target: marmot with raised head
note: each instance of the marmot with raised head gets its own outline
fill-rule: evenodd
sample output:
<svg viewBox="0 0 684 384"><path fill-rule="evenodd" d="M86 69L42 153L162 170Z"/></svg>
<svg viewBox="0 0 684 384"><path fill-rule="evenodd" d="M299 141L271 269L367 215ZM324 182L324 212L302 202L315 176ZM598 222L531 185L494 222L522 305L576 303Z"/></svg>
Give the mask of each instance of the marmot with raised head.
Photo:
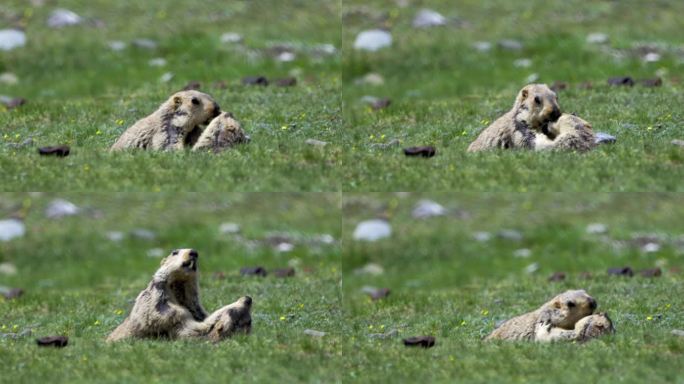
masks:
<svg viewBox="0 0 684 384"><path fill-rule="evenodd" d="M204 337L217 341L239 331L248 331L252 328L250 314L252 299L245 296L234 303L220 309L209 316L200 304L198 281L198 252L192 249L180 249L174 251L161 262L161 267L157 270L148 286L138 296L130 313L118 327L107 337L107 341L116 341L129 338L197 338Z"/></svg>
<svg viewBox="0 0 684 384"><path fill-rule="evenodd" d="M535 132L544 133L549 122L555 121L560 117L561 113L556 94L546 84L530 84L521 89L517 96L512 109L492 123L489 127L482 131L479 135L468 147L468 152L472 152L491 149L510 149L514 148L529 149L534 149Z"/></svg>
<svg viewBox="0 0 684 384"><path fill-rule="evenodd" d="M558 295L535 311L507 320L486 337L485 340L501 339L504 340L518 340L531 341L535 340L537 328L538 324L550 324L555 327L568 330L573 329L578 320L593 313L597 306L596 301L583 290L569 290Z"/></svg>
<svg viewBox="0 0 684 384"><path fill-rule="evenodd" d="M206 127L197 141L192 148L194 150L209 150L216 152L232 147L237 144L249 142L249 136L247 136L239 123L230 112L223 112L212 120L210 124Z"/></svg>
<svg viewBox="0 0 684 384"><path fill-rule="evenodd" d="M210 95L197 91L191 90L176 93L165 102L152 114L138 121L124 132L112 146L111 150L121 150L131 148L136 148L158 150L174 150L181 149L188 145L189 135L196 135L200 125L208 124L212 119L220 114L220 108Z"/></svg>
<svg viewBox="0 0 684 384"><path fill-rule="evenodd" d="M562 114L560 118L555 122L549 123L545 133L535 133L535 150L568 150L581 152L585 152L595 148L595 136L591 124L577 116L570 114Z"/></svg>
<svg viewBox="0 0 684 384"><path fill-rule="evenodd" d="M587 316L579 320L575 325L574 329L568 330L552 326L550 323L544 324L538 323L535 340L542 342L567 341L572 341L585 342L604 335L614 333L615 329L611 320L606 313L599 313Z"/></svg>

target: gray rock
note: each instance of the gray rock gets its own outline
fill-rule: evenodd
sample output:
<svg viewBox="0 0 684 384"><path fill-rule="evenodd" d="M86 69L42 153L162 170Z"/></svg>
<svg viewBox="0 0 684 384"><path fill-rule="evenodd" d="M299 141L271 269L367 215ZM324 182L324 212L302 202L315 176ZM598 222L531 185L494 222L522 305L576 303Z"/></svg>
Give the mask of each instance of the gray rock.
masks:
<svg viewBox="0 0 684 384"><path fill-rule="evenodd" d="M45 215L47 218L54 219L70 216L77 215L80 211L79 207L72 203L66 200L62 199L54 199L48 206L45 211Z"/></svg>
<svg viewBox="0 0 684 384"><path fill-rule="evenodd" d="M275 250L280 253L284 253L292 251L295 247L294 244L287 242L280 242L275 246Z"/></svg>
<svg viewBox="0 0 684 384"><path fill-rule="evenodd" d="M5 51L9 51L19 47L22 47L26 45L26 35L23 31L12 29L5 29L0 31L0 50Z"/></svg>
<svg viewBox="0 0 684 384"><path fill-rule="evenodd" d="M221 43L239 43L243 41L243 37L239 34L234 32L226 32L228 33L223 33L220 38Z"/></svg>
<svg viewBox="0 0 684 384"><path fill-rule="evenodd" d="M384 84L384 79L380 74L374 73L369 73L362 77L363 78L356 79L354 83L357 85L366 85L379 86Z"/></svg>
<svg viewBox="0 0 684 384"><path fill-rule="evenodd" d="M520 241L524 238L523 237L522 233L516 230L508 229L503 229L503 230L498 231L497 236L503 239L513 241Z"/></svg>
<svg viewBox="0 0 684 384"><path fill-rule="evenodd" d="M14 73L6 72L1 74L0 75L0 82L1 84L10 85L14 85L18 84L19 80L19 79Z"/></svg>
<svg viewBox="0 0 684 384"><path fill-rule="evenodd" d="M586 40L588 43L595 44L604 44L608 42L609 38L607 34L603 33L592 33L587 36Z"/></svg>
<svg viewBox="0 0 684 384"><path fill-rule="evenodd" d="M276 61L283 62L291 62L295 60L296 58L296 54L292 52L286 51L282 52L275 57Z"/></svg>
<svg viewBox="0 0 684 384"><path fill-rule="evenodd" d="M149 241L153 240L157 237L155 233L149 230L141 228L138 228L131 231L131 235L139 239L145 240L149 240Z"/></svg>
<svg viewBox="0 0 684 384"><path fill-rule="evenodd" d="M674 329L671 332L673 335L681 337L684 337L684 330Z"/></svg>
<svg viewBox="0 0 684 384"><path fill-rule="evenodd" d="M2 262L4 263L0 263L0 274L8 275L9 276L16 275L18 271L15 265L9 262Z"/></svg>
<svg viewBox="0 0 684 384"><path fill-rule="evenodd" d="M661 56L659 53L651 52L643 56L643 58L642 58L644 62L651 63L660 61L661 57Z"/></svg>
<svg viewBox="0 0 684 384"><path fill-rule="evenodd" d="M607 232L608 231L608 227L604 224L600 223L592 223L588 225L587 224L586 231L588 234L603 234Z"/></svg>
<svg viewBox="0 0 684 384"><path fill-rule="evenodd" d="M472 47L476 50L480 52L488 52L490 51L492 47L492 43L485 41L480 41L472 44Z"/></svg>
<svg viewBox="0 0 684 384"><path fill-rule="evenodd" d="M109 48L114 51L120 51L124 50L127 46L128 45L124 42L122 41L110 41L108 44Z"/></svg>
<svg viewBox="0 0 684 384"><path fill-rule="evenodd" d="M160 248L152 248L147 251L147 256L153 258L160 258L164 256L166 254L165 253L164 249Z"/></svg>
<svg viewBox="0 0 684 384"><path fill-rule="evenodd" d="M124 233L119 231L109 231L105 233L105 236L111 241L115 242L119 242L123 240L124 238Z"/></svg>
<svg viewBox="0 0 684 384"><path fill-rule="evenodd" d="M540 267L539 265L540 264L535 262L525 267L524 271L528 274L532 274L538 271Z"/></svg>
<svg viewBox="0 0 684 384"><path fill-rule="evenodd" d="M417 219L423 219L438 216L442 216L446 214L446 209L441 205L433 201L427 200L420 200L415 206L412 212L412 216Z"/></svg>
<svg viewBox="0 0 684 384"><path fill-rule="evenodd" d="M135 39L132 41L132 45L137 48L152 50L156 49L158 45L156 41L150 39L140 38L139 39Z"/></svg>
<svg viewBox="0 0 684 384"><path fill-rule="evenodd" d="M388 32L383 30L377 29L360 32L357 36L353 45L355 49L360 50L364 50L374 52L383 48L391 46L392 42L392 35Z"/></svg>
<svg viewBox="0 0 684 384"><path fill-rule="evenodd" d="M522 58L514 61L513 65L516 67L521 68L527 68L531 66L532 64L532 60L527 58Z"/></svg>
<svg viewBox="0 0 684 384"><path fill-rule="evenodd" d="M304 334L314 337L322 337L326 335L326 332L319 331L310 329L306 329L305 331L304 329Z"/></svg>
<svg viewBox="0 0 684 384"><path fill-rule="evenodd" d="M433 10L427 9L421 9L418 13L414 18L412 24L414 28L426 28L445 25L447 21L445 17L439 13Z"/></svg>
<svg viewBox="0 0 684 384"><path fill-rule="evenodd" d="M482 242L486 242L492 239L492 234L488 232L480 231L481 232L477 232L473 233L473 238L477 241Z"/></svg>
<svg viewBox="0 0 684 384"><path fill-rule="evenodd" d="M238 224L230 222L225 222L227 223L222 223L219 227L219 232L222 234L235 234L240 232L240 227Z"/></svg>
<svg viewBox="0 0 684 384"><path fill-rule="evenodd" d="M530 249L526 248L521 248L523 249L518 249L513 252L514 257L519 258L527 258L531 257L532 253Z"/></svg>
<svg viewBox="0 0 684 384"><path fill-rule="evenodd" d="M519 51L523 49L523 45L520 41L511 39L503 39L497 42L498 47L505 50L514 51Z"/></svg>
<svg viewBox="0 0 684 384"><path fill-rule="evenodd" d="M684 140L680 140L676 139L674 140L672 140L671 144L679 146L684 147Z"/></svg>
<svg viewBox="0 0 684 384"><path fill-rule="evenodd" d="M50 15L47 21L47 25L52 28L61 28L67 26L77 25L82 23L83 19L77 14L72 11L65 9L55 9Z"/></svg>
<svg viewBox="0 0 684 384"><path fill-rule="evenodd" d="M595 135L595 143L598 144L611 144L616 142L616 137L606 133L600 132L596 132Z"/></svg>
<svg viewBox="0 0 684 384"><path fill-rule="evenodd" d="M353 234L353 239L360 241L368 241L373 242L391 236L391 225L385 220L374 219L361 222L356 227Z"/></svg>
<svg viewBox="0 0 684 384"><path fill-rule="evenodd" d="M8 219L4 220L0 220L0 241L8 241L20 237L24 236L26 232L26 228L22 220L15 219Z"/></svg>
<svg viewBox="0 0 684 384"><path fill-rule="evenodd" d="M649 242L649 243L644 244L641 248L642 251L646 253L653 253L657 252L661 249L661 245L657 243L653 242Z"/></svg>
<svg viewBox="0 0 684 384"><path fill-rule="evenodd" d="M306 144L318 147L323 147L327 145L328 144L327 142L314 139L307 139L305 142Z"/></svg>
<svg viewBox="0 0 684 384"><path fill-rule="evenodd" d="M150 66L157 67L161 67L166 66L167 62L166 59L162 58L153 58L148 61L148 65Z"/></svg>
<svg viewBox="0 0 684 384"><path fill-rule="evenodd" d="M365 267L358 268L354 270L354 274L361 275L365 275L378 276L383 274L384 272L384 268L378 264L374 263L370 263L363 266Z"/></svg>

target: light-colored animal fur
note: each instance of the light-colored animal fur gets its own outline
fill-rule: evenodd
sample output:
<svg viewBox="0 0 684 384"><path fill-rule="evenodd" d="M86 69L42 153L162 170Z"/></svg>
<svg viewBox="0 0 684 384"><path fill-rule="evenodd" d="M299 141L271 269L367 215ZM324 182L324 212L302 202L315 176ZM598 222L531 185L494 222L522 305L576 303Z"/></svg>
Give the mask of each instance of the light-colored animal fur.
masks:
<svg viewBox="0 0 684 384"><path fill-rule="evenodd" d="M537 324L536 341L542 342L571 341L585 342L598 337L616 332L611 320L606 313L598 313L580 319L575 325L574 329L568 330L552 326L551 324Z"/></svg>
<svg viewBox="0 0 684 384"><path fill-rule="evenodd" d="M220 309L209 316L200 304L198 280L198 253L191 249L180 249L174 251L161 262L161 267L157 270L148 286L139 294L129 315L108 337L106 341L116 341L131 338L208 338L216 341L229 336L238 330L251 330L251 320L250 313L252 301L250 297L243 297L234 303Z"/></svg>
<svg viewBox="0 0 684 384"><path fill-rule="evenodd" d="M198 129L200 125L208 124L211 119L220 114L220 109L217 103L209 95L196 91L181 91L172 96L150 115L138 121L126 130L111 147L111 151L135 148L157 150L177 150L186 147L190 134Z"/></svg>
<svg viewBox="0 0 684 384"><path fill-rule="evenodd" d="M558 121L548 123L548 134L539 133L535 133L535 150L569 150L581 152L589 151L595 147L595 136L591 124L579 117L569 114L562 114Z"/></svg>
<svg viewBox="0 0 684 384"><path fill-rule="evenodd" d="M194 146L192 150L210 150L215 152L232 147L237 144L248 142L250 138L245 133L240 124L230 112L224 112L212 120L208 127L204 130Z"/></svg>
<svg viewBox="0 0 684 384"><path fill-rule="evenodd" d="M548 123L557 119L561 114L556 95L546 84L531 84L524 87L518 94L512 109L495 121L481 133L468 147L468 152L472 152L498 148L503 149L534 149L535 132L541 133L545 130Z"/></svg>
<svg viewBox="0 0 684 384"><path fill-rule="evenodd" d="M592 314L597 305L595 300L583 290L570 290L558 295L535 311L507 320L486 337L485 340L492 340L496 339L509 340L520 340L531 341L535 340L537 328L537 324L550 324L555 327L563 329L573 329L577 321L586 316Z"/></svg>

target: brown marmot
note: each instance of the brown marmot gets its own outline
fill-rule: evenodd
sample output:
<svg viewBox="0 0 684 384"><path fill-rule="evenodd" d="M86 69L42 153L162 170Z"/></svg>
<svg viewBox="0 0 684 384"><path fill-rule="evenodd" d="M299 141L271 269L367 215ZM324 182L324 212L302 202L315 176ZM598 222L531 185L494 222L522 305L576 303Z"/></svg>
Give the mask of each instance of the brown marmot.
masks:
<svg viewBox="0 0 684 384"><path fill-rule="evenodd" d="M557 150L571 150L581 152L585 152L595 148L595 136L591 124L577 116L570 114L562 114L560 118L555 122L549 123L545 134L543 133L535 133L535 150L546 150L550 149Z"/></svg>
<svg viewBox="0 0 684 384"><path fill-rule="evenodd" d="M220 108L211 96L198 91L191 90L176 93L165 102L152 114L138 121L126 130L111 147L111 151L133 148L151 149L155 150L182 149L187 145L191 131L195 135L199 125L208 124L210 120L220 114Z"/></svg>
<svg viewBox="0 0 684 384"><path fill-rule="evenodd" d="M194 151L201 150L210 150L214 152L229 148L237 144L248 142L250 138L245 133L240 124L230 112L224 112L213 119L209 125L204 130L199 138L192 148Z"/></svg>
<svg viewBox="0 0 684 384"><path fill-rule="evenodd" d="M139 294L131 311L127 318L107 337L107 341L116 341L129 338L191 338L206 337L216 341L229 336L236 331L251 329L251 319L250 314L252 299L245 296L234 303L220 309L209 316L200 304L198 281L198 252L192 249L180 249L174 251L161 262L161 267L157 270L148 286Z"/></svg>
<svg viewBox="0 0 684 384"><path fill-rule="evenodd" d="M611 320L606 313L597 313L580 319L575 325L574 329L568 330L552 326L551 324L538 324L536 334L536 341L544 342L563 341L572 341L585 342L603 335L614 333L615 329Z"/></svg>
<svg viewBox="0 0 684 384"><path fill-rule="evenodd" d="M573 329L578 320L593 313L597 306L596 301L583 290L569 290L558 295L535 311L507 320L486 337L485 340L501 339L506 340L522 340L531 341L535 340L537 328L538 324L550 324L555 327L565 329Z"/></svg>
<svg viewBox="0 0 684 384"><path fill-rule="evenodd" d="M468 147L468 152L472 152L497 148L506 149L515 148L534 149L535 132L544 133L547 123L555 121L561 116L556 94L546 84L531 84L524 87L518 94L512 109L492 123L489 127L482 131L479 135Z"/></svg>

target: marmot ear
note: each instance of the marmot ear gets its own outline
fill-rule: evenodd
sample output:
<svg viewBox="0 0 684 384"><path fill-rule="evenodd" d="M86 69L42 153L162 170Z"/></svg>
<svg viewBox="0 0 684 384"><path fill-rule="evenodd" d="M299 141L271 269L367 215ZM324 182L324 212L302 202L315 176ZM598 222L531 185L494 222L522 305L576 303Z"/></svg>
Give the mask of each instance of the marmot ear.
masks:
<svg viewBox="0 0 684 384"><path fill-rule="evenodd" d="M173 104L176 109L182 105L182 97L178 96L174 96L173 99Z"/></svg>
<svg viewBox="0 0 684 384"><path fill-rule="evenodd" d="M558 309L562 308L560 307L562 306L560 301L559 300L555 300L557 301L554 301L553 306Z"/></svg>
<svg viewBox="0 0 684 384"><path fill-rule="evenodd" d="M528 96L528 90L525 88L521 91L520 96L520 101L525 101Z"/></svg>

